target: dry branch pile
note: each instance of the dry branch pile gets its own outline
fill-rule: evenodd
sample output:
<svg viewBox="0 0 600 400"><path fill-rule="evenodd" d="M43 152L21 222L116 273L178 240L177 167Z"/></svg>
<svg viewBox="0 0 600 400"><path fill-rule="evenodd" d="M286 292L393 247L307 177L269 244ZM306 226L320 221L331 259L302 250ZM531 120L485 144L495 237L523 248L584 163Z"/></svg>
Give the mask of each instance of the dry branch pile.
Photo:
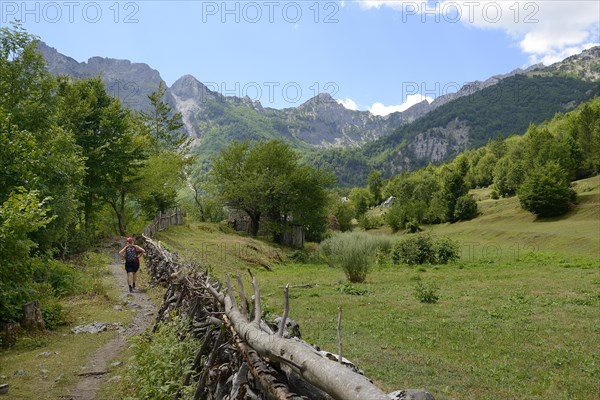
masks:
<svg viewBox="0 0 600 400"><path fill-rule="evenodd" d="M174 310L189 316L194 334L204 342L194 357L194 372L183 378L186 385L197 379L198 384L194 399L221 400L249 400L253 399L302 400L387 400L394 399L433 400L433 396L424 390L403 390L387 395L375 386L353 365L345 359L339 362L337 355L321 351L300 339L297 324L287 319L287 295L286 300L286 311L276 324L269 324L263 320L260 303L260 291L257 281L253 278L252 298L248 298L238 274L237 279L237 289L240 305L236 301L232 284L226 276L226 287L195 268L178 263L175 257L149 238L144 236L147 264L154 281L169 286L157 318L157 323L168 319Z"/></svg>

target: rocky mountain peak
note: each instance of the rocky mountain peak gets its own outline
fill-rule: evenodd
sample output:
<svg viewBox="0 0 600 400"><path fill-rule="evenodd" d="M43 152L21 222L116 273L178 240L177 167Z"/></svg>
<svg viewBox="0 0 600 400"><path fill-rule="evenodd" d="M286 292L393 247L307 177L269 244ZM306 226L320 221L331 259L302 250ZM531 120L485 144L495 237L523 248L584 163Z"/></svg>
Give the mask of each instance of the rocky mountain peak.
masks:
<svg viewBox="0 0 600 400"><path fill-rule="evenodd" d="M308 100L299 106L298 109L305 110L312 110L315 112L321 112L325 110L350 111L348 110L328 93L319 93L318 95Z"/></svg>
<svg viewBox="0 0 600 400"><path fill-rule="evenodd" d="M220 96L216 93L211 91L208 87L191 75L187 74L180 78L170 87L170 91L180 99L182 100L195 99L203 100L210 99L214 99Z"/></svg>

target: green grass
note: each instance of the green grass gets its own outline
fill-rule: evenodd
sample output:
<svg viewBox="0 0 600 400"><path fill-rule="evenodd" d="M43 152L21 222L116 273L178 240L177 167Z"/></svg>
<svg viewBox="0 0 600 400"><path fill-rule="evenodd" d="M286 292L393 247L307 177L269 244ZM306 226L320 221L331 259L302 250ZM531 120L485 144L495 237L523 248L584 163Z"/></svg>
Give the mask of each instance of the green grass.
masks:
<svg viewBox="0 0 600 400"><path fill-rule="evenodd" d="M281 285L315 284L311 289L291 289L291 317L299 322L305 339L331 351L336 349L336 327L337 305L344 308L343 328L345 355L359 366L384 389L389 390L411 387L426 387L440 399L548 399L593 399L600 371L597 338L600 332L597 270L577 267L540 266L536 263L519 262L507 264L462 263L437 268L427 267L424 272L408 267L391 267L377 270L370 274L365 284L353 284L369 291L371 295L353 296L340 293L336 286L345 280L342 272L322 266L291 265L278 267L273 273L258 272L264 300L275 313L281 313L283 306ZM436 304L424 304L415 299L416 276L439 287L440 301Z"/></svg>
<svg viewBox="0 0 600 400"><path fill-rule="evenodd" d="M184 260L196 263L203 269L213 270L218 273L231 272L248 268L257 269L270 269L275 265L283 261L285 257L283 248L272 244L266 241L235 233L232 229L222 224L194 223L181 226L175 226L157 235L157 239L167 245L168 249L178 254Z"/></svg>
<svg viewBox="0 0 600 400"><path fill-rule="evenodd" d="M309 287L290 289L290 317L298 321L305 339L331 351L337 350L336 327L338 305L344 309L342 327L345 356L353 361L384 390L425 387L438 399L596 399L600 393L600 254L600 188L600 178L595 177L576 183L580 195L578 205L565 217L549 220L537 220L519 208L516 198L491 200L485 190L479 190L481 216L472 221L426 228L435 235L448 235L462 243L462 259L450 265L413 267L386 265L376 265L363 284L353 284L352 294L340 289L347 281L342 270L330 268L323 264L296 264L286 261L285 251L253 239L228 232L214 225L193 225L172 229L159 236L177 251L204 256L215 276L221 278L225 272L241 271L248 286L249 279L245 269L259 266L250 258L237 257L226 245L233 243L251 244L256 248L255 259L271 261L272 271L253 268L260 282L264 307L269 313L280 314L283 309L283 286L287 283ZM414 295L418 280L437 285L440 298L437 304L422 304ZM198 251L208 244L221 246L221 256L210 256ZM386 228L372 233L385 233Z"/></svg>
<svg viewBox="0 0 600 400"><path fill-rule="evenodd" d="M118 322L125 326L132 321L133 311L126 308L117 312L113 307L121 302L118 288L106 266L100 271L95 271L96 275L93 279L96 287L102 287L105 293L99 295L83 294L70 297L61 301L70 324L53 331L20 337L14 348L0 351L0 376L5 376L0 382L9 384L8 398L16 400L43 399L56 399L66 395L77 384L78 378L77 374L81 372L87 358L94 351L118 335L118 331L109 331L96 334L83 334L75 335L69 332L73 326L97 321L102 322ZM26 373L22 376L14 376L19 369ZM54 380L63 373L64 377L57 382ZM48 351L50 355L40 355Z"/></svg>
<svg viewBox="0 0 600 400"><path fill-rule="evenodd" d="M600 257L600 248L599 244L600 232L600 176L577 182L575 186L578 190L578 205L566 215L559 218L537 219L530 213L521 209L517 197L497 200L489 199L483 200L478 203L481 214L478 218L470 221L431 227L433 233L449 235L467 242L480 243L479 256L484 249L483 245L493 243L509 252L519 254L519 250L523 251L549 252L598 258ZM482 189L475 191L476 195L482 195L490 189Z"/></svg>

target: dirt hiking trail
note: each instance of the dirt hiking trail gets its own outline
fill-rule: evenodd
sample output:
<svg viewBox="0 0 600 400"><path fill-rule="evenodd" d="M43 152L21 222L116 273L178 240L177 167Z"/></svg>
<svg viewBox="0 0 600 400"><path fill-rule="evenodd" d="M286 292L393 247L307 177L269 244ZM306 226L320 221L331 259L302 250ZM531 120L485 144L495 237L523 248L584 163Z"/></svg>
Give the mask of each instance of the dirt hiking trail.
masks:
<svg viewBox="0 0 600 400"><path fill-rule="evenodd" d="M123 306L135 310L132 323L119 333L118 337L99 348L88 357L80 375L80 380L66 399L73 400L95 400L102 385L113 379L108 371L110 361L119 356L126 347L126 339L141 333L154 322L157 310L155 305L151 302L146 294L139 291L129 292L126 275L122 261L117 261L119 256L115 256L115 261L109 267L118 287Z"/></svg>

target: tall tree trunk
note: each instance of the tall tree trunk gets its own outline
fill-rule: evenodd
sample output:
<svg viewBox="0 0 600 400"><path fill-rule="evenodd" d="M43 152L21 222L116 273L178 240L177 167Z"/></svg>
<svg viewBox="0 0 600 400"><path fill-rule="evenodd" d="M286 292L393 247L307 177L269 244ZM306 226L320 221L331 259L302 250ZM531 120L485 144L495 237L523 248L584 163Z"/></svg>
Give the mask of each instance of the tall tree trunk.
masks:
<svg viewBox="0 0 600 400"><path fill-rule="evenodd" d="M205 212L202 202L200 200L200 194L198 189L195 185L191 185L194 192L194 199L199 209L200 215L200 221L204 223L206 219Z"/></svg>
<svg viewBox="0 0 600 400"><path fill-rule="evenodd" d="M117 218L119 233L122 237L127 235L125 223L125 206L126 192L123 190L119 190L119 200L109 200L108 202L113 209Z"/></svg>
<svg viewBox="0 0 600 400"><path fill-rule="evenodd" d="M90 192L85 196L84 205L84 225L87 231L90 228L91 218L93 211L93 196Z"/></svg>
<svg viewBox="0 0 600 400"><path fill-rule="evenodd" d="M249 233L253 236L257 236L259 230L260 212L255 212L246 210L246 213L249 215L250 219L250 224L248 229Z"/></svg>

